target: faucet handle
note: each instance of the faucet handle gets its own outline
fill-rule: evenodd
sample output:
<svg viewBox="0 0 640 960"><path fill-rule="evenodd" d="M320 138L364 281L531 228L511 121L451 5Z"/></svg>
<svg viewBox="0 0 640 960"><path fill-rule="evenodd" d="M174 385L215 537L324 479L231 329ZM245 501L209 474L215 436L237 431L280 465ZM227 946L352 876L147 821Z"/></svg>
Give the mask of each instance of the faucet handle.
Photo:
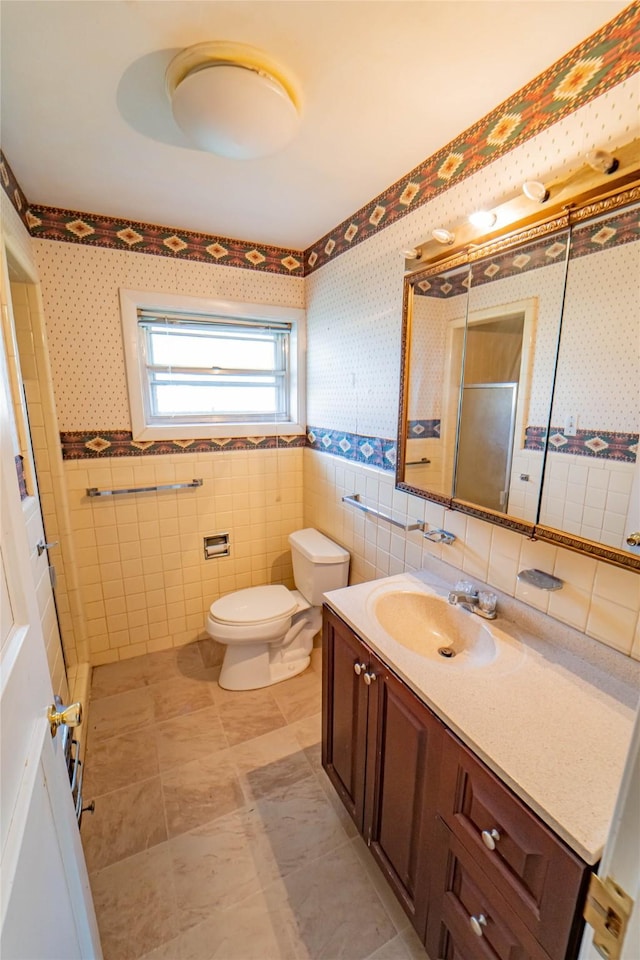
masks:
<svg viewBox="0 0 640 960"><path fill-rule="evenodd" d="M486 614L495 614L497 605L497 598L496 594L489 591L480 591L478 595L478 605L480 610Z"/></svg>
<svg viewBox="0 0 640 960"><path fill-rule="evenodd" d="M478 591L474 584L467 580L462 579L457 581L454 588L455 592L463 593L469 596L477 596Z"/></svg>

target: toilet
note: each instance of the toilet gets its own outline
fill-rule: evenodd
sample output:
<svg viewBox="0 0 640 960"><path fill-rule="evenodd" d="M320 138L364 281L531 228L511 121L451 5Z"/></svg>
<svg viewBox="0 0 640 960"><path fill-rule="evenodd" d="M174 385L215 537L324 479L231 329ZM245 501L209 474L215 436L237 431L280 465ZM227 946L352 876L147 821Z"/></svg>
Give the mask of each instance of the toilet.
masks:
<svg viewBox="0 0 640 960"><path fill-rule="evenodd" d="M277 683L304 671L309 665L314 636L320 631L322 620L321 607L324 593L347 585L350 554L313 527L291 533L288 538L291 547L295 590L290 590L282 584L246 588L224 596L211 604L206 627L208 635L226 646L219 681L220 686L229 690L251 690Z"/></svg>

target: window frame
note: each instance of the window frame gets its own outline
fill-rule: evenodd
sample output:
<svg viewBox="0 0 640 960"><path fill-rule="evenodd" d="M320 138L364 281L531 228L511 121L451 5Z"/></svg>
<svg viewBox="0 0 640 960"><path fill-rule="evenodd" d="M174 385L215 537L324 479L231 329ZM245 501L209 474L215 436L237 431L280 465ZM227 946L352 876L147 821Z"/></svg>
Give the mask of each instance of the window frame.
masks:
<svg viewBox="0 0 640 960"><path fill-rule="evenodd" d="M298 435L306 433L305 414L305 360L306 334L305 311L298 308L246 302L193 297L120 288L119 293L127 385L133 439L137 441L193 439L205 439L223 437L257 437L277 435ZM146 361L144 345L145 332L139 327L139 311L157 311L206 318L211 316L225 320L285 321L291 325L288 356L289 370L289 420L222 420L218 417L210 422L182 421L175 417L169 422L149 422L146 409L151 409L146 392L147 388Z"/></svg>

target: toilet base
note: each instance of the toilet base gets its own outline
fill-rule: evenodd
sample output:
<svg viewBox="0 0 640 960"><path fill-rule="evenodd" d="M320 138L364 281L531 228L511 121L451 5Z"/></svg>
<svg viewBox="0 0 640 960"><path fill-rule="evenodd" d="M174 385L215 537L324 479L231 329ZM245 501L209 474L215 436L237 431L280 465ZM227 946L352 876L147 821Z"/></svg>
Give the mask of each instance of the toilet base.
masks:
<svg viewBox="0 0 640 960"><path fill-rule="evenodd" d="M306 656L291 662L269 663L269 651L264 649L264 644L258 644L253 654L247 646L240 649L227 647L218 682L223 689L240 691L258 689L275 684L295 676L307 669L310 663L310 656ZM243 655L241 661L232 655L237 652Z"/></svg>
<svg viewBox="0 0 640 960"><path fill-rule="evenodd" d="M258 689L284 681L306 670L309 665L314 636L319 632L321 625L321 609L311 608L295 616L291 627L281 642L277 643L264 642L235 644L227 644L218 682L221 687L228 690L245 690Z"/></svg>

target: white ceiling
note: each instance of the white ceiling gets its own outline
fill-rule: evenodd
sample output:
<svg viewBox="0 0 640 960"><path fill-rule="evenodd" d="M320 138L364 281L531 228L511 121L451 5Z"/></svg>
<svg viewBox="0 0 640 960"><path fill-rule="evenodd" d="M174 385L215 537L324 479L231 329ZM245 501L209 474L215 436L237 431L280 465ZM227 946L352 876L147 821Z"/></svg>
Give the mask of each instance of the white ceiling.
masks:
<svg viewBox="0 0 640 960"><path fill-rule="evenodd" d="M2 146L29 202L190 229L239 239L305 249L562 56L625 7L623 0L342 0L4 0L0 5L2 44ZM256 160L234 161L191 149L174 123L164 89L165 67L178 50L197 42L222 39L254 44L283 62L297 76L303 95L302 123L296 139L277 155Z"/></svg>

